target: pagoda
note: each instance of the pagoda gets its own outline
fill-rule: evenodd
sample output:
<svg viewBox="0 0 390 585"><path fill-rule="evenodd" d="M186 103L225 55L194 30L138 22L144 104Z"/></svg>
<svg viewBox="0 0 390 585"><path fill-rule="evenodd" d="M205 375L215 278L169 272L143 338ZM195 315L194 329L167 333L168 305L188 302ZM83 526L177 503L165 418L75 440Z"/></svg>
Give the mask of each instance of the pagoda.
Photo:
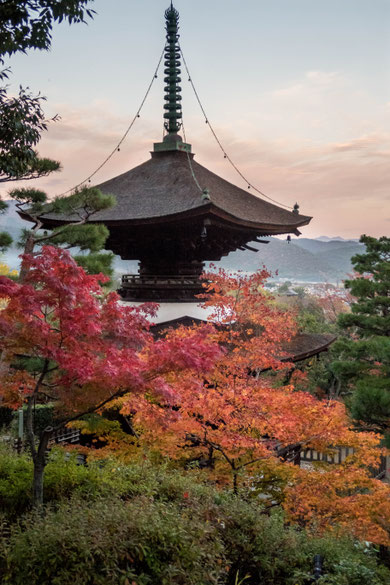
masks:
<svg viewBox="0 0 390 585"><path fill-rule="evenodd" d="M166 24L164 125L166 132L162 142L155 143L149 160L134 168L97 186L103 193L115 195L116 206L93 215L92 223L103 223L110 231L105 247L126 260L139 260L139 273L135 275L124 275L119 293L124 301L133 302L156 301L163 307L166 303L185 303L189 309L182 309L181 314L190 315L189 304L198 305L197 295L202 292L201 276L206 262L219 260L224 256L237 249L257 250L247 244L251 242L263 242L263 237L284 234L300 234L299 229L310 222L311 217L300 214L298 206L292 211L288 211L226 181L195 161L191 145L183 141L179 133L182 126L181 63L178 28L179 14L172 4L165 13ZM45 228L53 228L63 224L73 218L50 214L42 218ZM176 317L169 313L168 321Z"/></svg>

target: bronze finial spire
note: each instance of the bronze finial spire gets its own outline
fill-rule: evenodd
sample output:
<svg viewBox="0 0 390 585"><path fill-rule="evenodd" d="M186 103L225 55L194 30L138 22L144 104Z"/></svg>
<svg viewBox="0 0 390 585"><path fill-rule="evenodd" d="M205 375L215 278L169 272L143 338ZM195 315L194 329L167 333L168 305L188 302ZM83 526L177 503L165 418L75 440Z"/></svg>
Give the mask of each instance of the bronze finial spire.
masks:
<svg viewBox="0 0 390 585"><path fill-rule="evenodd" d="M177 134L181 126L182 111L181 110L181 88L179 84L181 80L180 75L181 71L180 66L180 51L178 43L179 37L178 30L179 14L172 3L165 13L166 25L166 39L167 41L165 49L165 67L164 71L165 75L164 82L166 83L165 88L165 102L164 109L166 110L164 117L166 121L164 125L169 134Z"/></svg>
<svg viewBox="0 0 390 585"><path fill-rule="evenodd" d="M178 11L174 8L172 0L169 8L165 11L166 29L165 62L164 63L165 67L164 71L165 75L164 80L165 84L164 123L164 127L167 133L162 143L156 143L154 146L154 151L179 150L191 152L191 146L184 143L178 133L182 125L181 86L179 85L181 81L181 56L178 31L179 15Z"/></svg>

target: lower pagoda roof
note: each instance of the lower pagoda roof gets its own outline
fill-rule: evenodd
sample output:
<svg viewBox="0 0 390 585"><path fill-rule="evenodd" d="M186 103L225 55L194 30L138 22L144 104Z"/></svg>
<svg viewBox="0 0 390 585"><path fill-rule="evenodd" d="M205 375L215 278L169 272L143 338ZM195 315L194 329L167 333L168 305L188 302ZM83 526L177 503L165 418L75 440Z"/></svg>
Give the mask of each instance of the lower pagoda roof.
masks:
<svg viewBox="0 0 390 585"><path fill-rule="evenodd" d="M90 221L94 223L104 223L108 228L116 226L169 223L189 218L214 216L224 223L252 230L264 235L273 235L291 233L299 234L299 228L310 223L311 217L283 209L225 180L193 160L193 154L176 150L164 152L153 152L150 160L128 171L97 186L104 194L114 195L116 199L116 206L94 214ZM76 218L71 216L60 216L54 213L43 216L44 227L52 227L66 223Z"/></svg>
<svg viewBox="0 0 390 585"><path fill-rule="evenodd" d="M283 344L282 349L288 355L282 358L282 361L291 361L296 362L304 360L328 350L331 345L336 341L337 336L330 334L303 333L305 332L296 334L288 343Z"/></svg>

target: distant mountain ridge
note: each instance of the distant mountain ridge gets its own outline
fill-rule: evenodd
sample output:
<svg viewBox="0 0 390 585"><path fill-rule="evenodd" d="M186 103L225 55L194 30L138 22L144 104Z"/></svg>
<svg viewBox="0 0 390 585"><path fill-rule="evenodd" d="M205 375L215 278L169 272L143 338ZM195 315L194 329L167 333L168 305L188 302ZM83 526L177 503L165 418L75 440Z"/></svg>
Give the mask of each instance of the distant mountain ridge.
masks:
<svg viewBox="0 0 390 585"><path fill-rule="evenodd" d="M302 238L289 242L270 237L269 244L261 245L254 243L249 245L260 249L256 254L248 251L237 251L222 259L219 264L228 269L239 269L250 272L255 271L263 265L272 273L277 272L277 278L295 281L312 282L338 282L345 279L353 270L351 259L354 255L360 253L364 250L364 246L358 242L351 240L325 240Z"/></svg>
<svg viewBox="0 0 390 585"><path fill-rule="evenodd" d="M294 281L313 282L336 282L344 279L352 272L351 257L364 250L364 246L356 240L346 240L340 237L332 238L323 236L314 239L304 238L294 238L291 242L271 237L266 244L255 243L249 244L260 251L256 253L246 250L233 252L216 264L227 269L253 272L265 265L270 272L277 275L277 279L286 279ZM29 225L18 216L14 200L10 201L8 210L4 214L0 214L0 231L7 230L17 242L21 230ZM137 271L137 261L123 261L117 256L115 262L115 269L118 274ZM1 259L12 268L18 268L20 262L18 258L20 250L14 245Z"/></svg>
<svg viewBox="0 0 390 585"><path fill-rule="evenodd" d="M314 239L322 241L326 242L333 241L335 241L335 240L344 242L347 241L351 241L358 242L359 240L358 238L354 239L346 239L340 236L333 237L325 236L320 236Z"/></svg>

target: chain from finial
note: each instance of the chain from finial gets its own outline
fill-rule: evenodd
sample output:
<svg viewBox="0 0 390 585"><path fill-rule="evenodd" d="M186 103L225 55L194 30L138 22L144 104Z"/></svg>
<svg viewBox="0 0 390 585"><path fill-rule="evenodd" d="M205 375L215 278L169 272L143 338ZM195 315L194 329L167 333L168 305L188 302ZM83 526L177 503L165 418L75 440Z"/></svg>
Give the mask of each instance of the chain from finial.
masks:
<svg viewBox="0 0 390 585"><path fill-rule="evenodd" d="M181 72L180 51L178 43L179 38L178 29L179 14L172 3L165 13L166 25L166 38L167 42L165 50L165 67L164 72L166 76L164 79L165 84L165 103L164 107L165 111L164 116L165 121L164 126L168 134L177 134L181 126L182 112L182 108L180 103L182 99L181 94L181 88L179 84L181 80L180 76Z"/></svg>

